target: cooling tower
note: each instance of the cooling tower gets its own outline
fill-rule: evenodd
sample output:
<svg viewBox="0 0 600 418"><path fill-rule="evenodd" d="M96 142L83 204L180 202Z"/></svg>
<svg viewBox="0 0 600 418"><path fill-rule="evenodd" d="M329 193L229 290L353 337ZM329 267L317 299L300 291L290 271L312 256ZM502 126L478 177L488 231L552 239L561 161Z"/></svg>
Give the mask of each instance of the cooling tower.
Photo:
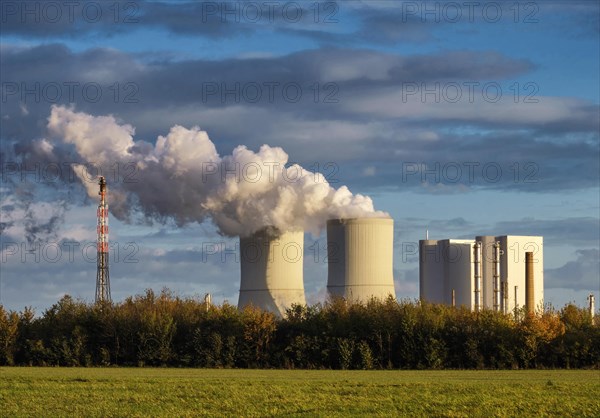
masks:
<svg viewBox="0 0 600 418"><path fill-rule="evenodd" d="M242 308L250 304L275 313L280 316L285 315L285 310L293 304L306 305L303 282L303 246L304 235L303 231L285 232L281 233L274 228L266 228L250 236L240 238L241 280L238 308Z"/></svg>
<svg viewBox="0 0 600 418"><path fill-rule="evenodd" d="M331 296L344 298L349 301L360 301L365 302L372 298L384 299L391 295L395 297L393 277L393 219L387 218L349 218L347 219L332 219L327 222L328 272L328 291Z"/></svg>

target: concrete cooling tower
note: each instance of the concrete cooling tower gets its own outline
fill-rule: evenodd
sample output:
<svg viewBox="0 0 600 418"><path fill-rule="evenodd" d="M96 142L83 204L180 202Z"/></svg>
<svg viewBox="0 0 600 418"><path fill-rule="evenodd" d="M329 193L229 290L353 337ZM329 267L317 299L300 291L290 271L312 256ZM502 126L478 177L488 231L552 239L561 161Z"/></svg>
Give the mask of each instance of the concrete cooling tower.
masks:
<svg viewBox="0 0 600 418"><path fill-rule="evenodd" d="M344 298L349 301L358 302L365 302L373 298L384 299L391 295L395 297L393 277L393 218L349 218L347 219L335 219L327 221L328 271L328 291L331 296Z"/></svg>
<svg viewBox="0 0 600 418"><path fill-rule="evenodd" d="M242 308L251 304L265 310L271 311L280 316L285 315L285 310L293 304L306 304L303 283L303 265L304 235L303 231L281 232L274 228L266 228L248 237L240 237L241 275L241 281L238 307Z"/></svg>

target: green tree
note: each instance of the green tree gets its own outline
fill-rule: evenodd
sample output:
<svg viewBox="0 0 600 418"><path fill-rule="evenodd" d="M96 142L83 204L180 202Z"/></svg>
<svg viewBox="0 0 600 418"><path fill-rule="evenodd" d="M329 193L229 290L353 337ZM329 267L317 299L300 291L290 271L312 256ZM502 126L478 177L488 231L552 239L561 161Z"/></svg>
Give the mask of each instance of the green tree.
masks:
<svg viewBox="0 0 600 418"><path fill-rule="evenodd" d="M6 311L2 305L0 305L0 365L7 365L11 366L14 365L15 355L17 348L17 339L19 327L19 316L17 312L12 311L10 312Z"/></svg>

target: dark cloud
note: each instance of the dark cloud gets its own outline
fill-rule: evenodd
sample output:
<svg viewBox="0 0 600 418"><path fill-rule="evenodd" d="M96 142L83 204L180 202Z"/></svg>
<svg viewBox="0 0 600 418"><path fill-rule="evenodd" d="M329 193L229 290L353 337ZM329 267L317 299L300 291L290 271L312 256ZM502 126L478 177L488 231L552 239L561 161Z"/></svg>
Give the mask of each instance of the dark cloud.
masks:
<svg viewBox="0 0 600 418"><path fill-rule="evenodd" d="M121 18L114 5L118 4L122 9L126 3L113 3L84 0L76 2L49 2L33 0L20 0L18 1L3 1L0 7L1 32L2 36L11 35L16 35L28 38L41 38L45 39L52 38L71 37L93 33L126 30L127 26L122 23L125 17Z"/></svg>
<svg viewBox="0 0 600 418"><path fill-rule="evenodd" d="M397 232L396 241L397 245L404 236L409 236L418 233L420 239L424 237L425 230L429 230L432 238L437 239L451 238L456 239L471 239L479 235L490 235L494 236L503 235L544 236L544 246L554 246L559 247L565 245L577 247L588 247L600 245L600 238L597 233L600 229L600 219L591 217L570 217L559 219L546 219L524 218L515 220L496 222L488 224L482 224L466 220L461 217L446 219L428 219L415 217L396 219Z"/></svg>
<svg viewBox="0 0 600 418"><path fill-rule="evenodd" d="M78 109L95 113L108 112L124 116L150 109L171 109L176 115L189 106L210 109L240 107L254 110L264 108L303 118L322 119L329 117L360 116L355 109L343 107L344 103L372 98L382 90L397 91L407 83L473 80L506 79L529 71L533 67L530 61L510 58L495 52L476 52L458 51L431 55L403 56L365 50L341 49L325 49L309 50L278 57L217 60L151 61L150 56L138 57L110 49L93 49L75 54L59 43L28 48L4 47L1 52L3 119L3 136L17 137L39 128L51 104L77 103Z"/></svg>
<svg viewBox="0 0 600 418"><path fill-rule="evenodd" d="M587 1L549 1L514 5L508 2L497 2L488 10L481 4L430 2L349 2L326 0L312 2L207 1L167 1L123 0L108 2L85 0L74 2L47 2L36 0L2 1L1 30L2 35L14 35L29 39L64 39L97 35L111 36L143 30L161 30L169 34L217 39L243 37L258 31L307 38L322 44L343 45L360 42L397 43L421 43L438 39L440 28L477 36L482 26L497 23L496 13L502 22L513 24L535 24L537 29L543 30L557 24L562 25L563 33L571 37L598 36L598 3ZM559 21L552 18L558 15L568 17ZM577 24L565 24L566 20Z"/></svg>
<svg viewBox="0 0 600 418"><path fill-rule="evenodd" d="M562 266L554 269L545 269L545 287L550 288L563 288L579 290L600 291L600 251L596 248L590 249L582 249L576 251L576 259L569 261Z"/></svg>
<svg viewBox="0 0 600 418"><path fill-rule="evenodd" d="M2 6L2 35L15 35L27 38L71 38L95 35L113 35L147 29L158 29L174 35L191 35L218 39L245 36L257 30L272 32L283 31L291 31L300 36L318 37L319 31L324 33L328 23L335 23L335 16L339 11L340 5L335 1L313 2L309 3L293 2L233 1L228 0L214 1L187 1L121 0L110 2L87 0L75 2L47 2L36 0L21 0L17 1L3 1Z"/></svg>
<svg viewBox="0 0 600 418"><path fill-rule="evenodd" d="M598 141L589 141L587 134L570 134L578 140L561 142L562 134L556 134L552 136L520 132L495 132L480 134L449 135L430 130L435 139L379 138L373 140L374 146L368 149L362 161L340 161L339 177L345 179L351 178L355 186L366 189L384 185L392 189L403 190L409 188L426 193L451 194L481 189L532 192L547 192L559 190L572 190L598 187L599 182L597 174L600 170L598 155L600 150ZM356 166L372 164L375 176L364 176ZM396 131L400 134L405 130L399 126ZM415 137L420 132L414 131Z"/></svg>
<svg viewBox="0 0 600 418"><path fill-rule="evenodd" d="M529 71L533 66L528 60L516 60L495 52L475 52L459 51L428 55L403 56L364 50L330 49L309 50L280 57L218 60L152 61L110 49L95 49L74 53L59 43L28 48L6 47L2 48L3 100L0 134L3 140L2 158L5 162L25 154L29 160L39 161L40 157L31 141L45 135L45 126L51 104L75 103L78 110L96 115L113 114L136 127L136 138L152 141L175 124L187 126L199 125L208 131L223 154L241 142L254 149L265 143L285 147L293 160L327 173L326 164L341 178L361 188L383 187L414 188L429 193L459 193L475 188L519 190L533 192L596 187L598 183L598 106L581 100L554 98L541 104L487 103L401 103L403 83L473 80L506 79ZM302 90L302 99L293 103L280 87L293 84ZM254 85L262 89L260 100L248 100ZM323 103L328 94L333 94L334 103ZM434 171L433 175L422 176L423 168ZM318 161L310 149L320 148ZM319 102L315 104L315 85L319 90ZM271 97L266 85L275 86ZM365 170L377 175L362 175Z"/></svg>
<svg viewBox="0 0 600 418"><path fill-rule="evenodd" d="M600 245L600 238L598 234L600 230L600 219L591 217L570 217L562 219L544 220L532 218L524 218L520 220L498 222L489 230L484 230L482 234L487 235L498 235L501 230L503 235L531 235L544 237L544 245L552 245L559 246L567 243L571 245L580 246L596 246Z"/></svg>

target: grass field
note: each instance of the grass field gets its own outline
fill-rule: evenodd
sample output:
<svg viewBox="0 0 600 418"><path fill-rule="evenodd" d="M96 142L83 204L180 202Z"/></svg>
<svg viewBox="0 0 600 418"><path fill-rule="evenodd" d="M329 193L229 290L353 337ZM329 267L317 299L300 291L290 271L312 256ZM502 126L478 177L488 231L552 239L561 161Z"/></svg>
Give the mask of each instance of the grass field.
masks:
<svg viewBox="0 0 600 418"><path fill-rule="evenodd" d="M98 368L0 368L0 415L48 417L72 415L81 416L282 416L430 416L464 417L481 416L545 416L600 417L600 371L315 371L249 370Z"/></svg>

